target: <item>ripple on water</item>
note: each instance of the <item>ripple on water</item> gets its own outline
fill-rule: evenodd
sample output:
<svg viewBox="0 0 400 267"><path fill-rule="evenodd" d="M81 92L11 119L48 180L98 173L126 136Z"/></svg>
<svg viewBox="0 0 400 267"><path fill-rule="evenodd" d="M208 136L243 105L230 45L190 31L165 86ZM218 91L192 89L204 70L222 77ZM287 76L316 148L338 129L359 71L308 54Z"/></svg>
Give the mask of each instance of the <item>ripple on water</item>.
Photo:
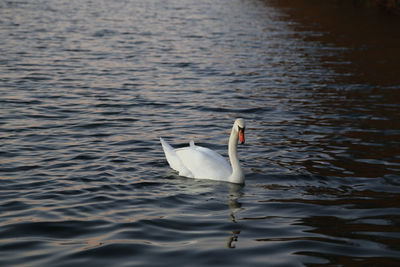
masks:
<svg viewBox="0 0 400 267"><path fill-rule="evenodd" d="M167 1L91 1L61 2L8 2L0 4L2 12L0 34L6 41L1 43L0 100L0 266L69 266L77 264L130 266L190 265L225 266L375 265L399 266L399 155L399 86L395 79L380 62L396 62L396 52L389 56L382 52L398 46L391 28L398 29L396 19L380 16L379 21L371 14L363 21L361 8L350 16L344 31L340 33L342 16L329 20L337 22L333 29L325 19L343 12L321 11L333 3L322 3L310 6L304 0L289 4L284 1ZM246 185L242 186L180 177L168 167L159 140L163 136L176 147L186 146L191 139L201 146L209 147L227 157L227 143L232 122L235 117L244 117L247 123L246 144L237 148L246 174ZM355 25L369 25L367 37ZM377 32L370 22L380 25ZM319 12L301 13L320 8Z"/></svg>

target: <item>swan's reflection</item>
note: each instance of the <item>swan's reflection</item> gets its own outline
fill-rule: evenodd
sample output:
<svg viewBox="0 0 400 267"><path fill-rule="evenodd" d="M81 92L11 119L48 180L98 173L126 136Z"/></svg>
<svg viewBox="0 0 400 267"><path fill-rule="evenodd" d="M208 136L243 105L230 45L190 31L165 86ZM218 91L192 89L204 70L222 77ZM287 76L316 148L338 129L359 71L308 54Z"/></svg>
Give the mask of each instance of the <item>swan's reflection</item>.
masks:
<svg viewBox="0 0 400 267"><path fill-rule="evenodd" d="M239 210L241 209L242 205L238 200L243 194L241 191L244 185L230 184L230 195L229 199L228 204L230 211L230 216L229 214L230 219L233 223L237 224L236 218L235 217L235 213ZM235 245L238 241L238 237L240 233L240 230L235 230L231 231L232 235L228 238L227 243L227 248L234 248L237 246Z"/></svg>
<svg viewBox="0 0 400 267"><path fill-rule="evenodd" d="M227 245L228 248L235 248L236 246L235 244L238 240L238 236L240 233L240 231L232 231L232 236L228 238Z"/></svg>

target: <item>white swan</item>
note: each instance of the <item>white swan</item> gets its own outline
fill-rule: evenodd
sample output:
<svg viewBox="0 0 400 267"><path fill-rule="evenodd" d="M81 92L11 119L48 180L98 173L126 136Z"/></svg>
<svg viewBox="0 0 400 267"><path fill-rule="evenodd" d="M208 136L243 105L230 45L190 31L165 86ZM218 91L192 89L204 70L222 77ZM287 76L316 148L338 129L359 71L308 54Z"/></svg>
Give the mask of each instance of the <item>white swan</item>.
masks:
<svg viewBox="0 0 400 267"><path fill-rule="evenodd" d="M242 145L245 141L244 133L245 129L245 123L243 119L239 118L234 122L229 140L228 155L229 153L230 164L219 154L213 150L195 145L192 140L189 147L175 149L169 145L166 141L161 138L160 139L166 158L171 168L178 171L179 175L191 178L216 180L242 184L244 183L244 174L240 166L239 160L237 156L237 148L238 140Z"/></svg>

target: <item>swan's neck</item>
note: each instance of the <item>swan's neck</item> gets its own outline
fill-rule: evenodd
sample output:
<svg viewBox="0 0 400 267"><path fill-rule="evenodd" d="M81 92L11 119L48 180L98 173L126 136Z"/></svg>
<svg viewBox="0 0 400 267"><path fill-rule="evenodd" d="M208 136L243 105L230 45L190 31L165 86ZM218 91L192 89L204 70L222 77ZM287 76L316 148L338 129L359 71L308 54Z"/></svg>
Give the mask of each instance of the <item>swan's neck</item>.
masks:
<svg viewBox="0 0 400 267"><path fill-rule="evenodd" d="M240 163L237 154L238 134L238 133L233 127L231 133L229 140L228 152L231 165L232 169L232 173L230 177L229 176L229 181L234 183L238 183L242 184L244 181L244 175L242 170L240 166Z"/></svg>

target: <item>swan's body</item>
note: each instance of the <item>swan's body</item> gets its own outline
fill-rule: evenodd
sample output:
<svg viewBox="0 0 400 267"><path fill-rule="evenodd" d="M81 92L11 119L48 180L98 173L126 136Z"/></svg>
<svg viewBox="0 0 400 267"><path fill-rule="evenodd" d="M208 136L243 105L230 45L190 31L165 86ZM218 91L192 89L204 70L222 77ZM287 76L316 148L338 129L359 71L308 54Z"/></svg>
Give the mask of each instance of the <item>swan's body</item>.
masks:
<svg viewBox="0 0 400 267"><path fill-rule="evenodd" d="M237 156L237 150L238 138L240 143L244 143L244 134L245 124L243 119L237 119L233 125L231 134L229 140L229 145L228 150L229 154L230 164L218 153L210 149L195 145L193 141L190 142L190 146L182 148L176 149L172 147L165 141L161 138L160 139L166 158L171 168L178 171L179 175L191 178L204 179L209 179L229 182L242 184L244 181L244 175Z"/></svg>

